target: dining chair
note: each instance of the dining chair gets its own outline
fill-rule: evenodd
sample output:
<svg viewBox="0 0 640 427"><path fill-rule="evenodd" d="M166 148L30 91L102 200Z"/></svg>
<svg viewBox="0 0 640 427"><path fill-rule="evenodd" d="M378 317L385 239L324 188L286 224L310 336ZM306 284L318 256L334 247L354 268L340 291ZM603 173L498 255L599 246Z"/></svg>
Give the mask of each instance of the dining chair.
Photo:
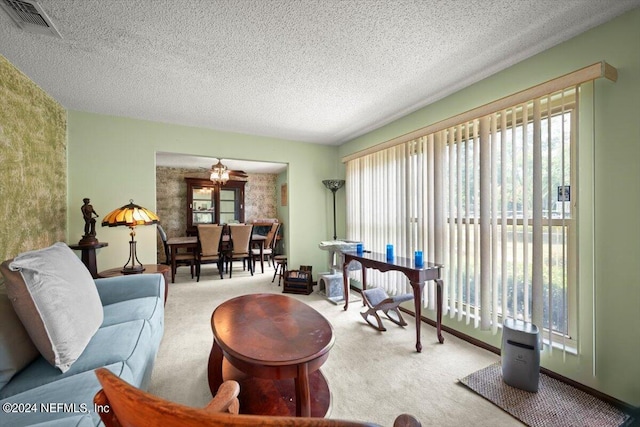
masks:
<svg viewBox="0 0 640 427"><path fill-rule="evenodd" d="M229 224L229 230L232 249L229 253L225 255L225 260L227 264L230 278L232 277L233 265L233 260L242 260L244 265L245 260L252 276L253 276L253 266L251 260L251 252L250 248L251 242L251 237L253 226L251 225L237 225Z"/></svg>
<svg viewBox="0 0 640 427"><path fill-rule="evenodd" d="M196 266L196 254L193 252L186 252L184 253L178 253L175 255L176 263L176 269L181 266L189 266L191 273L192 280L194 276L194 270ZM168 244L167 243L168 238L166 232L160 224L156 224L157 226L157 230L162 241L165 254L165 262L162 263L169 266L172 266L171 259L171 252ZM172 272L172 277L175 276L175 271Z"/></svg>
<svg viewBox="0 0 640 427"><path fill-rule="evenodd" d="M279 223L273 223L270 229L267 234L266 239L263 243L262 241L263 247L262 253L263 259L260 261L264 262L265 257L270 267L271 265L276 242L277 240L277 235L280 225ZM256 260L260 260L261 252L259 247L257 248L253 247L251 250L251 254L253 265L253 269L255 272L255 266Z"/></svg>
<svg viewBox="0 0 640 427"><path fill-rule="evenodd" d="M201 270L201 265L204 263L216 263L220 274L220 278L223 279L223 256L220 250L220 246L222 235L223 226L211 224L200 224L197 226L198 234L198 251L196 270L197 282L199 282Z"/></svg>

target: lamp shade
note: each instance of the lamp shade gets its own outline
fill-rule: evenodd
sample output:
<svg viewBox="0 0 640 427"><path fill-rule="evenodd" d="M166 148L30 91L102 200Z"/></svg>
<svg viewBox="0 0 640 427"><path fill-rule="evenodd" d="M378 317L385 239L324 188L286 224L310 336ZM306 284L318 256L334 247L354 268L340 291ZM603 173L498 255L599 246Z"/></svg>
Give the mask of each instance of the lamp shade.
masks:
<svg viewBox="0 0 640 427"><path fill-rule="evenodd" d="M335 192L339 189L345 184L345 180L333 179L329 179L327 180L323 180L322 182L325 186L325 187L333 192Z"/></svg>
<svg viewBox="0 0 640 427"><path fill-rule="evenodd" d="M159 222L158 216L153 212L145 208L135 204L130 199L130 203L114 210L108 214L103 218L102 225L112 227L123 225L133 227L140 225L148 225Z"/></svg>

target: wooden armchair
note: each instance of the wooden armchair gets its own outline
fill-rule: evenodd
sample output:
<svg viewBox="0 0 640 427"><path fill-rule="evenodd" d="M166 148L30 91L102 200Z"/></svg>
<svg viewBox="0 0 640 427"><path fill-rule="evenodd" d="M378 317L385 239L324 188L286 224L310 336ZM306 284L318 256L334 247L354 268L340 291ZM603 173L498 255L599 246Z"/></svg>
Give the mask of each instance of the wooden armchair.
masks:
<svg viewBox="0 0 640 427"><path fill-rule="evenodd" d="M95 396L94 403L102 421L106 427L180 427L237 426L252 427L256 426L277 427L376 427L376 424L317 418L275 417L251 415L238 415L239 410L237 397L239 392L239 384L234 381L225 381L220 387L210 403L204 408L196 408L174 403L150 394L130 385L105 368L100 368L95 371L102 388ZM394 427L419 427L422 425L413 417L403 413L395 419Z"/></svg>
<svg viewBox="0 0 640 427"><path fill-rule="evenodd" d="M98 379L103 388L94 397L95 408L106 427L161 427L230 425L211 418L211 414L216 413L239 414L239 405L237 397L239 393L239 384L234 381L225 381L209 404L204 408L194 408L168 401L143 391L129 384L115 375L106 368L99 368L95 372Z"/></svg>

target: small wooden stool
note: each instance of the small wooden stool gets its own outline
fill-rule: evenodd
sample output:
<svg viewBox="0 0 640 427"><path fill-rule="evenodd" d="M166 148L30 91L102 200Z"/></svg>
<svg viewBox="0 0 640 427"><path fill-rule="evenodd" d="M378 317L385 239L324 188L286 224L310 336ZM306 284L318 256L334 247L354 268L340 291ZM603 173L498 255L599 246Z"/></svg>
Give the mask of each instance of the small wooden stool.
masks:
<svg viewBox="0 0 640 427"><path fill-rule="evenodd" d="M283 278L284 274L287 270L287 255L276 255L273 259L275 266L275 270L272 282L273 283L277 275L279 275L278 286L280 286L281 279Z"/></svg>
<svg viewBox="0 0 640 427"><path fill-rule="evenodd" d="M404 320L398 308L399 304L413 299L413 295L409 294L399 295L391 297L381 288L372 288L362 291L363 299L367 307L369 307L367 311L361 313L361 315L366 322L375 329L379 331L386 331L381 319L376 311L383 311L387 318L399 326L405 326L408 324ZM377 326L369 320L368 316L373 316L377 321ZM389 311L393 311L398 318L394 318L389 315Z"/></svg>

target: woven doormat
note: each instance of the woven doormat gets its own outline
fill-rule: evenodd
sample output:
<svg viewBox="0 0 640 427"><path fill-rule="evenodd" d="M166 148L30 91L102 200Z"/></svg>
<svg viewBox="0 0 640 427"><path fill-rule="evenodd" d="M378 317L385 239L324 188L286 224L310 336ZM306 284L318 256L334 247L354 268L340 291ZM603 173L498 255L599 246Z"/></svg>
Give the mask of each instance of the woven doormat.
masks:
<svg viewBox="0 0 640 427"><path fill-rule="evenodd" d="M541 373L537 394L511 387L503 382L501 370L501 363L497 362L460 380L461 383L529 426L535 427L564 426L586 427L591 426L611 426L616 427L624 425L629 420L629 416L615 407L591 395Z"/></svg>

